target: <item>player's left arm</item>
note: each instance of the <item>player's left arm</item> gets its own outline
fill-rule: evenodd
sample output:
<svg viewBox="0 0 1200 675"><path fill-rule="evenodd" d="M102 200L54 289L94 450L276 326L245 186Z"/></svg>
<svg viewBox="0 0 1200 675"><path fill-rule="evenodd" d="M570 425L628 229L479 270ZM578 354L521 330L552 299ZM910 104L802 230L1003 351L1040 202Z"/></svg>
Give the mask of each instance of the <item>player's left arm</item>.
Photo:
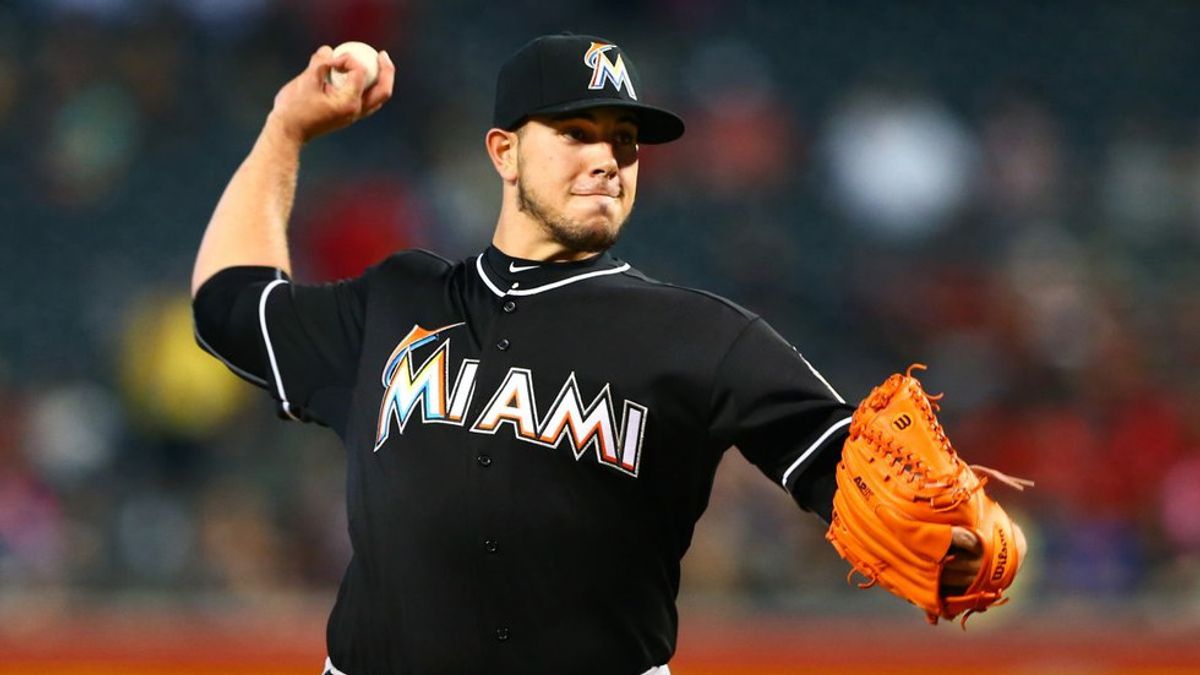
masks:
<svg viewBox="0 0 1200 675"><path fill-rule="evenodd" d="M800 507L830 521L836 483L834 473L853 410L816 369L788 342L761 318L753 318L743 329L724 355L714 377L710 432L739 451L777 485L790 494Z"/></svg>
<svg viewBox="0 0 1200 675"><path fill-rule="evenodd" d="M800 507L817 515L828 525L832 520L834 496L838 488L836 472L855 406L846 403L842 396L796 349L759 317L747 325L726 353L718 369L714 385L712 431L733 445L768 477L785 490ZM983 549L975 535L965 528L954 527L951 552L944 569L943 584L950 589L969 584L979 573Z"/></svg>

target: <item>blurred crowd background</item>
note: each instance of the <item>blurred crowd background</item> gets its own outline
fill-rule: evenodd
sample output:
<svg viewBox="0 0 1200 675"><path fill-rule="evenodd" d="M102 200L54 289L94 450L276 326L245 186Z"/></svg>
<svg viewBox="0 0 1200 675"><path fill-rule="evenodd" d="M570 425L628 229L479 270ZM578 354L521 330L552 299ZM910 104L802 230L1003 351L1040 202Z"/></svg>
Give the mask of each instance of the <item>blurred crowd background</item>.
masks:
<svg viewBox="0 0 1200 675"><path fill-rule="evenodd" d="M942 420L967 459L1038 481L1024 494L996 491L1029 531L1034 553L1007 617L1069 608L1200 618L1200 108L1200 4L1184 2L808 2L709 0L561 2L190 0L12 0L0 3L0 606L19 598L81 602L154 598L182 604L285 593L313 594L330 603L349 550L344 528L342 451L331 432L278 421L267 399L203 355L192 341L188 286L194 249L223 186L253 142L279 86L300 71L316 46L356 38L388 50L400 68L393 101L374 117L307 147L291 231L298 277L311 282L352 275L399 247L424 247L456 259L485 247L495 220L500 188L483 150L497 68L505 57L537 34L567 30L610 37L629 50L645 81L642 96L681 113L689 131L676 145L643 148L639 203L615 252L653 277L722 294L764 315L852 401L913 360L930 364L926 386L946 393ZM916 612L879 591L860 593L843 583L846 567L823 540L822 526L731 451L685 564L684 604L799 614Z"/></svg>

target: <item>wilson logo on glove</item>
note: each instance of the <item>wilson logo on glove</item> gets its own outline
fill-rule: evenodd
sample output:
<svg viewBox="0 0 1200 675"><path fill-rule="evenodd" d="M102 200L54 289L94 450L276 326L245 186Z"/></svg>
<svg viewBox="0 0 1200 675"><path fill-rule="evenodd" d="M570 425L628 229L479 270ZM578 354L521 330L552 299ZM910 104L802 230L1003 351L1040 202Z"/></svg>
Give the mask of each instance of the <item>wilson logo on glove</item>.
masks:
<svg viewBox="0 0 1200 675"><path fill-rule="evenodd" d="M1001 580L1004 576L1007 566L1009 556L1008 541L1002 528L996 532L1000 542L1000 547L996 557L996 566L991 578L991 581L995 582Z"/></svg>

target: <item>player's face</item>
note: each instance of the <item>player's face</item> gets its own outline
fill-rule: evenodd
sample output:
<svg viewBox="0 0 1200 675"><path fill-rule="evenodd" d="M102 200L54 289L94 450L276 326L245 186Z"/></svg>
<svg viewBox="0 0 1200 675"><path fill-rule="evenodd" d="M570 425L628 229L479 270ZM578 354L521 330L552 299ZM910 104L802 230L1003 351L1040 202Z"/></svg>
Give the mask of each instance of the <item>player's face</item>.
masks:
<svg viewBox="0 0 1200 675"><path fill-rule="evenodd" d="M617 108L598 108L557 117L535 117L521 128L518 152L518 203L521 210L542 226L550 237L569 250L587 252L606 250L614 244L633 207L635 198L638 164L637 126L633 117Z"/></svg>

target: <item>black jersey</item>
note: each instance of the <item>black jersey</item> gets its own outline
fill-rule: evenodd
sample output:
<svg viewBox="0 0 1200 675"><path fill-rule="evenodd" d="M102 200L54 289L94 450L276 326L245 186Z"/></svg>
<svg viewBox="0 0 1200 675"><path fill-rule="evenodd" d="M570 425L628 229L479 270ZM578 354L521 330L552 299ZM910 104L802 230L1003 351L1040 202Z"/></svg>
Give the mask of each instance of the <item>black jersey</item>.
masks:
<svg viewBox="0 0 1200 675"><path fill-rule="evenodd" d="M238 267L217 273L198 293L195 305L200 345L278 399L282 416L329 425L348 450L347 503L353 555L327 626L331 662L346 675L427 673L636 674L669 661L675 649L680 562L707 502L718 461L732 445L807 509L827 513L832 471L853 412L819 374L761 318L716 295L654 281L607 253L579 262L551 263L514 259L493 248L456 264L423 251L400 252L355 279L328 285L297 285L274 268Z"/></svg>

